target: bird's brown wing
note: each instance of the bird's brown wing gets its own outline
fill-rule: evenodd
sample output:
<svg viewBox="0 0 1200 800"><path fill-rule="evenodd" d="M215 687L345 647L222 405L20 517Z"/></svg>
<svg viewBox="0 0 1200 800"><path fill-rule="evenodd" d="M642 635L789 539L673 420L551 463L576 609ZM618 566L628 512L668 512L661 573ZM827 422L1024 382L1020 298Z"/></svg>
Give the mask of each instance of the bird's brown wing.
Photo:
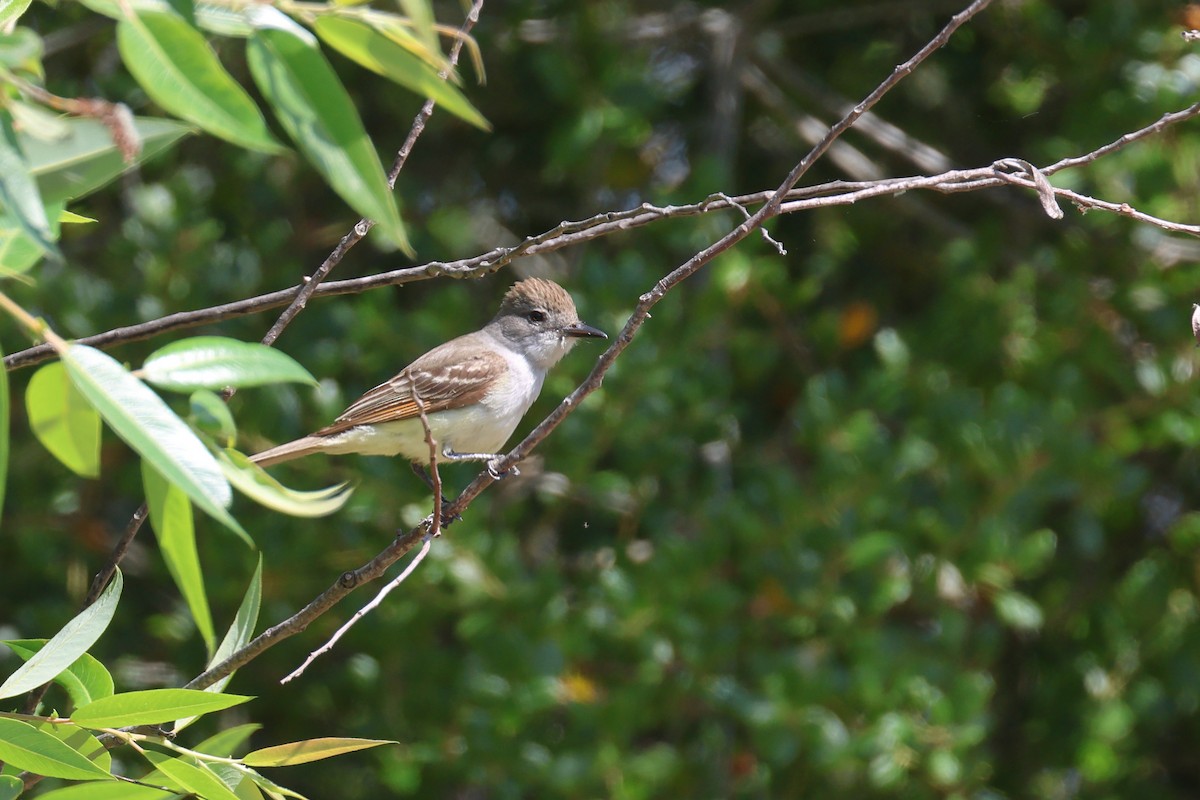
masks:
<svg viewBox="0 0 1200 800"><path fill-rule="evenodd" d="M317 436L333 435L360 425L399 421L420 416L414 393L422 400L426 414L462 407L479 402L495 380L509 368L503 356L493 351L476 349L474 354L465 359L461 358L462 350L442 345L426 354L388 381L370 390L352 404L332 423L312 435Z"/></svg>

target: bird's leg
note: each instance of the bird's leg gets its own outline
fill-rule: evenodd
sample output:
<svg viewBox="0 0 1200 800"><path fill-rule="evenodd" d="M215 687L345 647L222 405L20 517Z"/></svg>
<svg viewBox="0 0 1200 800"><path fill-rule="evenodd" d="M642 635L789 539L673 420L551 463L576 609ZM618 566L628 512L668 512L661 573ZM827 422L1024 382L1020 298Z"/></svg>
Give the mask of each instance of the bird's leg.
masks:
<svg viewBox="0 0 1200 800"><path fill-rule="evenodd" d="M443 457L450 461L487 461L487 469L491 477L495 480L500 480L506 477L515 477L521 473L515 465L502 472L498 471L495 465L503 458L505 454L481 453L458 453L445 446L442 452Z"/></svg>
<svg viewBox="0 0 1200 800"><path fill-rule="evenodd" d="M432 491L434 491L434 486L431 474L424 466L416 462L410 462L411 469L428 487ZM446 527L451 524L462 519L461 514L445 515L445 509L452 503L444 495L441 499L442 515L442 527Z"/></svg>

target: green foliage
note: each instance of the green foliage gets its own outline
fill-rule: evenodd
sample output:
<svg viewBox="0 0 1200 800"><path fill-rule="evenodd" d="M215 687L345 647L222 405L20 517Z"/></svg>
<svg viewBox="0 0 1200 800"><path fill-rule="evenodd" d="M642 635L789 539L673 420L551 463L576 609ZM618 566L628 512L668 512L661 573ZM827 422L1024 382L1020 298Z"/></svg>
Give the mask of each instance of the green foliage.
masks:
<svg viewBox="0 0 1200 800"><path fill-rule="evenodd" d="M278 343L321 382L240 392L226 408L211 392L271 368L233 350L270 327L268 314L220 322L221 347L164 337L112 351L117 361L58 367L52 406L42 372L13 374L30 426L15 413L0 557L5 636L43 636L63 626L143 496L139 452L176 487L194 470L168 475L157 461L192 447L210 505L251 532L261 554L231 545L204 516L177 555L141 533L126 558L125 601L87 636L10 640L4 712L21 711L25 690L54 679L33 723L10 718L0 798L24 791L14 772L124 774L179 793L248 797L277 790L257 769L285 748L303 755L361 748L337 763L289 766L286 783L311 797L450 796L528 797L1193 797L1197 792L1197 549L1200 545L1200 412L1187 316L1199 277L1194 239L1099 212L1048 222L1034 196L1009 189L947 196L911 193L774 219L768 227L790 254L749 239L667 297L595 393L508 479L473 503L406 583L295 682L276 683L364 602L371 586L215 687L258 697L229 715L170 705L151 718L191 717L192 729L88 762L104 732L78 726L152 717L88 715L88 704L180 686L301 606L432 511L428 493L403 464L384 459L305 459L268 478L237 454L312 430L428 347L484 323L515 274L544 269L569 287L585 319L613 334L657 279L742 220L734 213L670 220L520 261L491 280L423 284L312 301ZM446 66L429 3L261 6L88 0L87 8L118 20L44 62L40 38L93 20L84 8L0 1L2 105L51 233L6 207L0 219L0 264L11 299L71 337L296 285L365 213L429 259L450 261L598 212L773 187L808 148L806 122L863 96L934 32L952 10L780 3L657 8L621 1L485 4L478 33L491 81L467 103L457 81L430 82ZM926 144L962 168L1012 155L1039 164L1084 153L1195 101L1196 56L1165 4L1033 2L992 5L876 109L910 139L846 134L855 151L819 162L805 182L852 177L856 159L882 175L912 174ZM1050 181L1169 219L1194 222L1200 157L1192 120ZM21 80L69 98L92 94L132 107L144 147L131 166L102 121L50 115ZM376 152L395 152L419 101L394 83L445 105L416 146L391 199ZM27 431L99 429L80 399L141 446L86 436L68 474ZM577 350L552 374L522 433L578 383L596 354ZM169 797L159 789L100 781L27 793L52 798ZM366 241L341 264L346 277L405 266ZM190 393L192 431L144 383ZM275 120L310 165L273 151ZM450 496L472 478L470 466L442 468ZM65 202L98 224L56 227ZM166 358L200 353L201 380ZM129 71L97 54L116 42ZM48 239L67 261L40 262ZM193 517L174 488L174 517Z"/></svg>

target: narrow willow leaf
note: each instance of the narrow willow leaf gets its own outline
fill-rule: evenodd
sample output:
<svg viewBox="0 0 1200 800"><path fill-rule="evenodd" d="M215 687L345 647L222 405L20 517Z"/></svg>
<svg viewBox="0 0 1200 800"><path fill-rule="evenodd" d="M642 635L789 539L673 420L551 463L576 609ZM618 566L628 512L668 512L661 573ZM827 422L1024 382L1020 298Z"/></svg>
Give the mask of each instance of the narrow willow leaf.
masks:
<svg viewBox="0 0 1200 800"><path fill-rule="evenodd" d="M142 460L142 474L151 525L156 535L164 560L172 577L184 598L208 652L212 652L215 642L215 631L205 589L202 570L196 545L191 504L182 490L162 477L147 461Z"/></svg>
<svg viewBox="0 0 1200 800"><path fill-rule="evenodd" d="M267 508L289 515L308 518L326 516L339 510L348 500L353 490L345 483L312 491L297 491L284 486L243 454L231 449L218 454L218 460L227 478L236 489Z"/></svg>
<svg viewBox="0 0 1200 800"><path fill-rule="evenodd" d="M0 0L0 30L6 29L25 13L31 3L31 0Z"/></svg>
<svg viewBox="0 0 1200 800"><path fill-rule="evenodd" d="M221 779L201 765L190 763L182 758L177 758L149 750L143 750L142 754L158 771L172 780L186 793L191 793L208 800L240 800Z"/></svg>
<svg viewBox="0 0 1200 800"><path fill-rule="evenodd" d="M100 188L125 171L155 156L184 136L196 132L192 127L170 120L151 118L134 118L134 127L142 143L142 149L134 164L126 164L118 148L114 145L110 131L100 121L83 118L62 118L69 135L59 141L45 141L24 133L18 133L17 138L47 206L86 195Z"/></svg>
<svg viewBox="0 0 1200 800"><path fill-rule="evenodd" d="M114 780L112 775L57 738L41 731L29 724L15 719L0 718L0 760L15 768L43 776L75 780Z"/></svg>
<svg viewBox="0 0 1200 800"><path fill-rule="evenodd" d="M430 52L440 54L440 43L435 26L436 20L429 0L399 0L399 5L411 22L416 36Z"/></svg>
<svg viewBox="0 0 1200 800"><path fill-rule="evenodd" d="M24 693L52 680L69 667L94 644L110 623L119 601L123 585L123 578L119 569L99 598L70 621L35 654L0 686L0 698L12 697Z"/></svg>
<svg viewBox="0 0 1200 800"><path fill-rule="evenodd" d="M262 114L248 94L226 71L202 34L175 13L144 11L134 16L122 18L117 27L118 46L126 66L152 99L168 112L197 125L213 135L244 147L268 153L278 153L284 149L271 135Z"/></svg>
<svg viewBox="0 0 1200 800"><path fill-rule="evenodd" d="M14 277L22 274L42 260L43 252L10 215L0 212L0 277ZM52 230L56 240L59 234L59 224L58 217L63 207L61 202L47 206L47 213L50 217Z"/></svg>
<svg viewBox="0 0 1200 800"><path fill-rule="evenodd" d="M12 119L7 111L0 107L0 204L6 209L8 218L15 220L20 228L35 244L41 252L60 260L62 256L55 242L55 237L35 180L32 175L30 166L22 151L12 126Z"/></svg>
<svg viewBox="0 0 1200 800"><path fill-rule="evenodd" d="M244 38L250 35L255 29L246 16L252 8L236 8L204 2L195 2L193 8L196 25L205 30L222 36ZM178 13L168 0L82 0L82 4L95 12L119 21L126 18L123 9L127 6L136 13L148 12L169 13Z"/></svg>
<svg viewBox="0 0 1200 800"><path fill-rule="evenodd" d="M65 224L80 224L97 223L96 219L80 215L76 213L64 209L58 212L58 222Z"/></svg>
<svg viewBox="0 0 1200 800"><path fill-rule="evenodd" d="M316 385L316 379L290 356L261 344L214 336L201 336L174 342L156 351L147 358L140 372L145 380L161 388L181 392L190 392L200 389L219 390L231 385L239 388L286 382L295 382Z"/></svg>
<svg viewBox="0 0 1200 800"><path fill-rule="evenodd" d="M70 718L72 723L86 728L102 728L157 724L173 721L186 716L206 714L235 706L253 699L249 696L210 693L199 690L181 689L151 689L117 694L97 700L75 711Z"/></svg>
<svg viewBox="0 0 1200 800"><path fill-rule="evenodd" d="M394 195L389 187L376 151L365 131L356 109L337 76L319 50L295 35L276 29L260 29L248 41L247 58L256 85L270 104L284 129L327 182L356 212L375 221L383 233L408 254L412 253Z"/></svg>
<svg viewBox="0 0 1200 800"><path fill-rule="evenodd" d="M194 428L218 440L223 447L230 447L236 441L237 431L235 422L227 404L214 392L203 389L192 393L189 399L189 421Z"/></svg>
<svg viewBox="0 0 1200 800"><path fill-rule="evenodd" d="M222 662L250 641L257 623L261 599L262 557L260 553L258 564L234 620L206 667L210 669ZM236 671L222 677L203 691L221 693L232 679ZM176 734L196 720L197 716L179 719L174 730Z"/></svg>
<svg viewBox="0 0 1200 800"><path fill-rule="evenodd" d="M272 781L249 767L235 763L233 766L274 799L280 797L290 797L299 800L309 800L301 794Z"/></svg>
<svg viewBox="0 0 1200 800"><path fill-rule="evenodd" d="M214 457L197 437L157 395L108 355L87 346L75 344L70 346L63 360L75 384L118 436L150 463L169 481L182 489L197 506L252 544L245 532L226 510L232 499L232 491Z"/></svg>
<svg viewBox="0 0 1200 800"><path fill-rule="evenodd" d="M230 758L237 750L241 748L251 735L263 727L257 723L245 723L221 731L209 737L193 747L195 751L224 758Z"/></svg>
<svg viewBox="0 0 1200 800"><path fill-rule="evenodd" d="M395 741L351 738L317 738L264 748L249 753L242 758L243 763L252 767L275 767L302 764L352 752L388 744L399 744Z"/></svg>
<svg viewBox="0 0 1200 800"><path fill-rule="evenodd" d="M91 732L70 724L44 722L36 726L39 731L55 737L99 767L106 772L111 772L112 760L108 750L98 740Z"/></svg>
<svg viewBox="0 0 1200 800"><path fill-rule="evenodd" d="M89 654L85 653L75 660L70 666L55 677L53 681L65 688L74 706L78 707L114 693L114 684L111 675L101 662ZM42 649L48 641L44 639L23 639L1 641L23 660L27 660Z"/></svg>
<svg viewBox="0 0 1200 800"><path fill-rule="evenodd" d="M0 512L2 512L7 482L10 451L10 437L11 415L10 392L7 370L0 366ZM0 347L0 358L3 358L3 349Z"/></svg>
<svg viewBox="0 0 1200 800"><path fill-rule="evenodd" d="M98 477L100 469L101 419L99 414L87 401L86 397L76 388L63 364L58 361L40 368L31 378L26 391L26 409L31 429L41 444L64 465L80 476L90 478Z"/></svg>
<svg viewBox="0 0 1200 800"><path fill-rule="evenodd" d="M323 41L360 65L436 102L447 111L482 130L490 130L490 124L456 87L440 77L435 69L387 36L358 21L341 17L321 16L316 19L314 28Z"/></svg>
<svg viewBox="0 0 1200 800"><path fill-rule="evenodd" d="M166 800L179 797L176 793L152 787L127 782L76 784L38 795L37 800Z"/></svg>

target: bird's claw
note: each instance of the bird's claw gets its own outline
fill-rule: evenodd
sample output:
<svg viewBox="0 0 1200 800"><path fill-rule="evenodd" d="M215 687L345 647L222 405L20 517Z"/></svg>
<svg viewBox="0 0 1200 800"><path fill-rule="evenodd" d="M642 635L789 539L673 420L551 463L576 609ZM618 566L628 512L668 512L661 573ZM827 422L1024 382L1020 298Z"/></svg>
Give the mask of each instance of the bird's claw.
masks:
<svg viewBox="0 0 1200 800"><path fill-rule="evenodd" d="M497 465L501 459L495 459L488 462L486 468L489 475L492 479L498 481L508 477L515 477L519 475L520 471L516 465L511 466L507 469L502 471L498 470Z"/></svg>

